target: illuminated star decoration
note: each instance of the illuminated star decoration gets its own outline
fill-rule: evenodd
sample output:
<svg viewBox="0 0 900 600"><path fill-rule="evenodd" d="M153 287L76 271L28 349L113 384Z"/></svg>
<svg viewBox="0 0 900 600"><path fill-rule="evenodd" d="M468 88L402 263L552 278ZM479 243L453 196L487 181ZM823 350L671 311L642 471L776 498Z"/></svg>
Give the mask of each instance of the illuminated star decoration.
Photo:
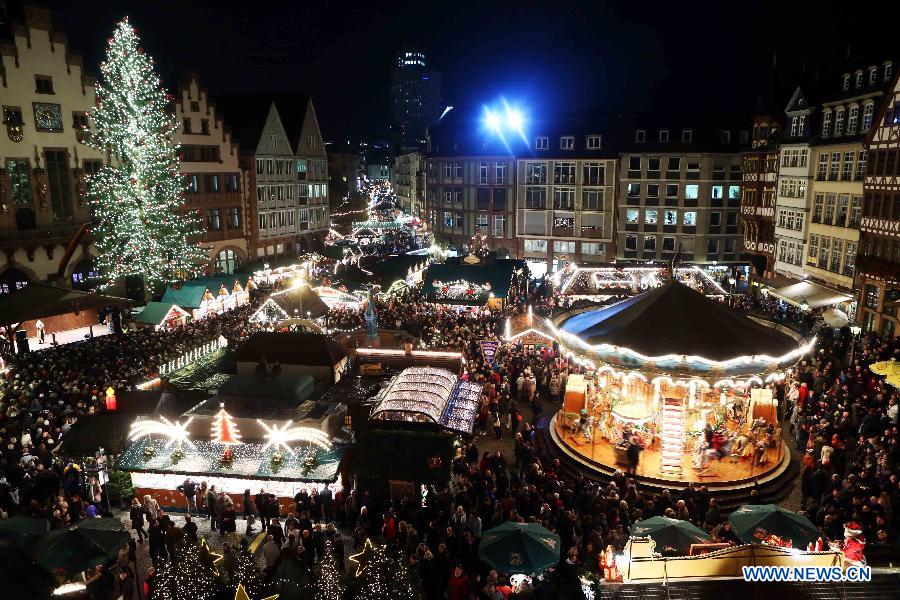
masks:
<svg viewBox="0 0 900 600"><path fill-rule="evenodd" d="M134 439L144 436L159 435L168 438L167 448L178 441L179 444L183 443L193 448L195 447L189 438L189 434L187 428L193 419L191 416L184 424L177 420L174 424L164 417L161 416L159 421L153 420L139 420L134 422L131 426L129 434L129 439Z"/></svg>
<svg viewBox="0 0 900 600"><path fill-rule="evenodd" d="M244 587L242 583L238 583L238 585L235 593L234 600L251 600ZM260 599L262 600L276 600L279 598L279 594L277 593L271 596Z"/></svg>
<svg viewBox="0 0 900 600"><path fill-rule="evenodd" d="M201 542L201 548L212 560L212 569L216 577L220 576L219 566L224 562L224 555L219 553L213 552L209 546L205 538Z"/></svg>
<svg viewBox="0 0 900 600"><path fill-rule="evenodd" d="M370 538L366 538L363 549L358 553L350 556L349 560L357 564L355 576L358 577L364 572L373 558L376 551L375 547L372 543Z"/></svg>
<svg viewBox="0 0 900 600"><path fill-rule="evenodd" d="M277 450L282 448L288 453L294 453L289 444L291 442L307 442L318 447L323 450L327 451L331 449L331 442L328 435L320 430L309 427L294 427L293 422L287 421L281 428L277 425L270 426L257 418L258 423L266 432L265 436L267 443L263 446L262 451L266 451L269 447L273 447Z"/></svg>

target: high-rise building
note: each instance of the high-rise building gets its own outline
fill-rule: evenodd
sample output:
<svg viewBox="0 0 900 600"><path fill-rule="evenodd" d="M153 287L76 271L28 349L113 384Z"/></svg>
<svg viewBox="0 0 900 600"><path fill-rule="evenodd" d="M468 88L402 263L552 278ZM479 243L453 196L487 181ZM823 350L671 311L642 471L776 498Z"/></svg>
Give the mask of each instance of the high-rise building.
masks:
<svg viewBox="0 0 900 600"><path fill-rule="evenodd" d="M885 63L878 71L877 77L892 81L880 110L874 119L866 139L868 149L867 166L864 182L864 196L860 227L860 245L856 265L856 282L859 293L859 309L856 318L866 331L874 331L888 338L900 332L900 191L900 149L900 72L896 71L891 63Z"/></svg>
<svg viewBox="0 0 900 600"><path fill-rule="evenodd" d="M425 54L417 49L407 48L397 56L392 79L392 109L396 140L400 147L417 147L424 143L426 128L440 117L442 108L441 103L441 86L440 73L427 68Z"/></svg>

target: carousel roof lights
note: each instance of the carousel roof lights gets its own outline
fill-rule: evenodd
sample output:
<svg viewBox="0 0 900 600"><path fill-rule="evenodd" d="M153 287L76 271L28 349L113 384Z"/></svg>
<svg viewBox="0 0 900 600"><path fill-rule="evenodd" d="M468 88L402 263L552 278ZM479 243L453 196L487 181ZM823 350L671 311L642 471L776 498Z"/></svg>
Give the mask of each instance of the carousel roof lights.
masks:
<svg viewBox="0 0 900 600"><path fill-rule="evenodd" d="M177 421L174 424L164 417L160 416L159 421L153 420L139 420L134 422L131 426L129 434L129 439L136 439L143 436L148 436L157 435L168 438L166 448L177 442L185 444L193 448L194 444L189 438L189 434L187 428L192 421L193 417L188 418L184 423Z"/></svg>
<svg viewBox="0 0 900 600"><path fill-rule="evenodd" d="M700 385L708 388L710 387L709 383L701 379L680 380L674 380L668 376L657 376L651 380L652 385L656 385L660 383L664 383L673 386L689 387L693 385Z"/></svg>
<svg viewBox="0 0 900 600"><path fill-rule="evenodd" d="M691 362L702 363L714 367L729 367L753 364L777 364L792 361L809 352L813 349L818 338L814 337L805 344L781 356L775 357L765 354L740 356L724 361L718 361L695 355L668 354L660 356L649 356L628 348L606 344L600 344L592 345L575 335L557 328L550 319L544 320L548 327L556 336L571 340L575 344L585 349L600 352L621 354L647 362Z"/></svg>
<svg viewBox="0 0 900 600"><path fill-rule="evenodd" d="M266 432L265 436L267 443L261 448L264 453L268 448L283 449L290 454L294 450L288 445L292 442L306 442L326 451L331 450L331 442L329 436L320 430L309 427L297 427L289 420L283 426L274 425L270 426L261 420L256 419Z"/></svg>

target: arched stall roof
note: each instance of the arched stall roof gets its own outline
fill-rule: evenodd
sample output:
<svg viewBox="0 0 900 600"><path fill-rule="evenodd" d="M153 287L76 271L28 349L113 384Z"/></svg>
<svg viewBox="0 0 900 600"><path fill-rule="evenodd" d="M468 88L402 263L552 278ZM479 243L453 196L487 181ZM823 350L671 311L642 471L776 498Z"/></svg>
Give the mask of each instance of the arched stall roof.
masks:
<svg viewBox="0 0 900 600"><path fill-rule="evenodd" d="M480 394L480 386L474 383L460 382L455 374L447 370L429 367L412 367L406 369L392 379L379 395L378 401L372 413L372 419L391 421L410 421L431 423L438 426L470 434L477 404L477 398Z"/></svg>

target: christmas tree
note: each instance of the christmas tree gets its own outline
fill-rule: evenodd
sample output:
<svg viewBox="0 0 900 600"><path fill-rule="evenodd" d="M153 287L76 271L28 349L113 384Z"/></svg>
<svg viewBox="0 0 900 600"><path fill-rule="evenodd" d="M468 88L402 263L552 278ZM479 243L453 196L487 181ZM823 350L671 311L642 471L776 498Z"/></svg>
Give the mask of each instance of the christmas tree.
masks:
<svg viewBox="0 0 900 600"><path fill-rule="evenodd" d="M174 115L166 108L171 99L162 90L151 59L140 47L137 35L127 19L118 24L108 45L106 62L101 65L101 77L96 86L97 106L91 113L94 130L85 132L90 145L111 157L111 162L90 178L89 187L94 219L93 234L100 254L96 260L106 288L125 276L140 275L145 283L145 292L148 296L153 286L193 276L207 259L205 250L196 242L203 233L197 212L182 210L186 188L174 138L177 126Z"/></svg>
<svg viewBox="0 0 900 600"><path fill-rule="evenodd" d="M235 597L239 596L237 589L239 584L243 590L244 596L250 600L261 600L271 596L266 591L266 584L265 579L252 555L246 550L241 549L237 552L235 565L233 570L229 575L229 580L231 587L235 589Z"/></svg>
<svg viewBox="0 0 900 600"><path fill-rule="evenodd" d="M156 588L152 600L206 600L213 597L218 593L215 567L212 563L212 556L199 545L185 541L179 545L177 555L167 562L159 572Z"/></svg>
<svg viewBox="0 0 900 600"><path fill-rule="evenodd" d="M240 444L240 435L238 429L233 420L233 417L225 411L224 402L220 406L220 410L216 415L212 425L212 441L218 443L228 445Z"/></svg>
<svg viewBox="0 0 900 600"><path fill-rule="evenodd" d="M316 582L314 600L340 600L342 594L341 573L338 571L334 545L331 540L327 540L325 546L325 551L324 556L321 562L321 570L319 578Z"/></svg>
<svg viewBox="0 0 900 600"><path fill-rule="evenodd" d="M347 596L354 600L396 600L402 598L406 600L413 600L421 598L421 594L404 557L399 553L390 551L384 546L375 547L370 557L359 564L360 568L355 578L350 585Z"/></svg>

